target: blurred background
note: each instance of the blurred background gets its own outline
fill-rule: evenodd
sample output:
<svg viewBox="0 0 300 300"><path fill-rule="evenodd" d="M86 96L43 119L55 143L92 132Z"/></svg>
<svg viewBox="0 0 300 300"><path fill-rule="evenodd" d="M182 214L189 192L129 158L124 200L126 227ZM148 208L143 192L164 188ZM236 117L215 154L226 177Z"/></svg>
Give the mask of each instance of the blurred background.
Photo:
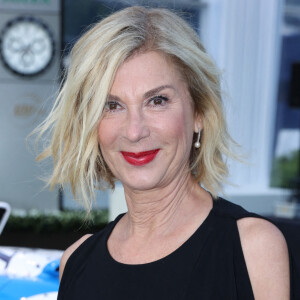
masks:
<svg viewBox="0 0 300 300"><path fill-rule="evenodd" d="M15 223L9 228L17 227L30 214L34 224L27 224L27 229L31 230L47 215L58 215L62 211L72 212L80 210L68 188L64 190L57 188L49 192L40 177L47 176L51 169L51 161L36 165L34 152L26 144L26 137L46 116L52 106L60 84L62 71L68 64L68 56L71 48L87 27L114 12L127 6L142 5L153 7L165 7L179 12L196 30L204 45L223 73L224 104L227 116L229 131L241 148L249 164L229 161L232 185L224 186L224 197L252 211L265 215L295 218L300 215L299 177L300 113L300 0L180 0L142 1L136 0L118 1L96 0L0 0L0 187L0 200L10 203ZM118 183L115 191L98 192L95 207L100 213L101 225L127 209L121 187ZM55 224L40 224L41 228L62 228L60 223Z"/></svg>

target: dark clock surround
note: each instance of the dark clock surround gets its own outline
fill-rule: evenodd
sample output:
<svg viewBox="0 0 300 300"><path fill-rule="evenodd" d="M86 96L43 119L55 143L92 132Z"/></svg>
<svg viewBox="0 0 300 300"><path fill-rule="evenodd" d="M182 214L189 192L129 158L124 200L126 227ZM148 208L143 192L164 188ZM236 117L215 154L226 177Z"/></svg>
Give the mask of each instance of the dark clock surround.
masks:
<svg viewBox="0 0 300 300"><path fill-rule="evenodd" d="M15 74L24 77L30 77L38 75L44 72L50 66L53 61L55 54L55 42L53 34L49 27L45 23L39 19L35 17L28 15L22 15L24 16L19 16L7 22L3 29L1 30L0 37L0 57L2 62L6 68ZM51 53L49 59L39 68L35 71L31 72L23 72L14 68L7 60L3 52L3 48L4 44L3 39L5 35L10 29L19 23L24 23L33 24L41 28L46 34L49 39L49 43L51 46L51 50L50 48ZM23 49L23 51L31 51L27 44L27 49Z"/></svg>

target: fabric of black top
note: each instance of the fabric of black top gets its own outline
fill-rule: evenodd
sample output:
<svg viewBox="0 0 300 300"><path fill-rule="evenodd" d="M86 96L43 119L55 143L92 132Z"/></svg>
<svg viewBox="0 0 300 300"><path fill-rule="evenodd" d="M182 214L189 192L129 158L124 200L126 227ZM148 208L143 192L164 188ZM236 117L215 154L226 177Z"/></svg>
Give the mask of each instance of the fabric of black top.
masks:
<svg viewBox="0 0 300 300"><path fill-rule="evenodd" d="M85 299L92 300L101 299L118 300L122 299L139 300L176 299L227 300L254 300L252 289L243 254L236 220L247 217L261 217L255 214L248 212L239 206L220 198L214 202L213 207L206 219L191 237L175 251L163 258L153 262L145 264L130 265L117 262L111 256L107 248L107 240L114 227L122 215L107 225L105 229L90 237L77 248L67 261L59 289L58 300L81 300Z"/></svg>

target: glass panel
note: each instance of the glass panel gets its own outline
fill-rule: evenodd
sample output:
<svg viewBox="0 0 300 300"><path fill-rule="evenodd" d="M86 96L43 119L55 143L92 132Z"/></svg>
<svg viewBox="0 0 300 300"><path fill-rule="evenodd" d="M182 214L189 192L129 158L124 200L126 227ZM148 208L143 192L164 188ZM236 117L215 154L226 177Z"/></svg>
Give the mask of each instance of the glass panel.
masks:
<svg viewBox="0 0 300 300"><path fill-rule="evenodd" d="M275 132L274 158L271 179L271 186L275 187L290 188L295 189L299 191L299 157L300 133L299 129L300 121L300 98L299 94L300 82L300 0L286 0L284 20L282 27L282 41L281 60L277 108Z"/></svg>
<svg viewBox="0 0 300 300"><path fill-rule="evenodd" d="M190 0L156 1L142 0L130 1L86 0L79 0L75 1L69 0L65 0L63 10L63 48L66 49L66 55L71 47L85 30L90 25L104 18L110 14L126 7L134 5L165 8L171 9L182 13L181 16L188 21L193 28L198 32L199 20L200 2Z"/></svg>

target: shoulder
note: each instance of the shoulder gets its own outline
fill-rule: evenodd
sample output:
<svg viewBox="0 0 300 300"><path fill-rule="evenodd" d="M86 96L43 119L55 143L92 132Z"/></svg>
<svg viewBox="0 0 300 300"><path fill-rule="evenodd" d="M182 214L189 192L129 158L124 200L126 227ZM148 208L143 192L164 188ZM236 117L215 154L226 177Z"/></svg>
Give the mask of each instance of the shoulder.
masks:
<svg viewBox="0 0 300 300"><path fill-rule="evenodd" d="M59 279L61 280L65 266L69 258L78 247L87 239L91 236L91 234L87 234L83 236L78 240L74 243L68 248L65 250L60 261L59 272Z"/></svg>
<svg viewBox="0 0 300 300"><path fill-rule="evenodd" d="M247 217L239 220L237 222L241 243L255 298L256 299L281 299L279 300L289 299L289 282L289 258L287 245L284 237L280 230L274 225L268 221L260 218Z"/></svg>

